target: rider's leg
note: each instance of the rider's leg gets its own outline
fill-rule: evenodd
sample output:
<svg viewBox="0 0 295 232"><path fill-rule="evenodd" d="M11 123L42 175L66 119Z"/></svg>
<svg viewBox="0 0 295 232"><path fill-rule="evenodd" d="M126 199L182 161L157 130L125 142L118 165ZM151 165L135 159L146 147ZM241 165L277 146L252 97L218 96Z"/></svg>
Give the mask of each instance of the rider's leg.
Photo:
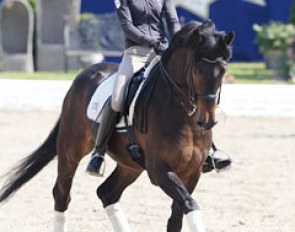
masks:
<svg viewBox="0 0 295 232"><path fill-rule="evenodd" d="M123 96L126 85L135 72L141 68L155 56L152 53L151 49L144 48L140 47L131 47L125 51L122 60L119 67L118 72L117 78L114 85L112 95L112 100L110 104L107 104L104 110L101 123L98 132L97 136L95 149L92 154L91 159L87 167L86 172L92 175L99 176L103 175L100 168L104 160L104 156L108 142L112 134L118 119L119 112L121 112L123 103Z"/></svg>
<svg viewBox="0 0 295 232"><path fill-rule="evenodd" d="M98 130L95 144L96 142L95 148L91 156L91 159L86 169L86 172L91 175L96 176L102 176L103 172L100 171L101 166L104 160L104 154L105 154L108 142L119 119L119 117L120 113L113 110L111 106L111 98L109 98L103 110L101 123Z"/></svg>
<svg viewBox="0 0 295 232"><path fill-rule="evenodd" d="M125 50L123 58L118 71L118 76L114 85L112 95L112 108L116 111L120 112L122 111L123 103L123 99L125 87L129 80L133 75L136 72L141 69L144 65L152 60L156 55L153 51L152 49L138 46L134 46L129 48Z"/></svg>

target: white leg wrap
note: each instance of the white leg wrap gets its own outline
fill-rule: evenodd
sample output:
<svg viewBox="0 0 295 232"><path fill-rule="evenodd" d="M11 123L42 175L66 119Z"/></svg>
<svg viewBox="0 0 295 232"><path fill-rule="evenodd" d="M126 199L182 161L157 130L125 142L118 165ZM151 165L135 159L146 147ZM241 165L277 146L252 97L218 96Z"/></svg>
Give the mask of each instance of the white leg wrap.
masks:
<svg viewBox="0 0 295 232"><path fill-rule="evenodd" d="M202 219L201 211L199 210L196 210L189 212L186 216L189 227L191 232L205 232L205 231Z"/></svg>
<svg viewBox="0 0 295 232"><path fill-rule="evenodd" d="M53 232L65 232L67 231L66 224L66 213L64 212L54 211L53 226Z"/></svg>
<svg viewBox="0 0 295 232"><path fill-rule="evenodd" d="M112 225L113 229L114 232L130 232L130 228L129 227L128 222L120 205L118 201L117 203L115 203L106 207L105 209L108 217Z"/></svg>

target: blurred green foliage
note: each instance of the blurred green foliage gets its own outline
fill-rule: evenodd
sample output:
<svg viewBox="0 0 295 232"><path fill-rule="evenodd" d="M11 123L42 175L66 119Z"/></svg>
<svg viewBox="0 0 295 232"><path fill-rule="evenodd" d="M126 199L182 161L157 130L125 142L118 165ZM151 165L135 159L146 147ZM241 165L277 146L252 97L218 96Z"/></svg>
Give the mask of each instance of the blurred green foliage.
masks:
<svg viewBox="0 0 295 232"><path fill-rule="evenodd" d="M36 1L38 0L27 0L32 7L35 12L36 6Z"/></svg>
<svg viewBox="0 0 295 232"><path fill-rule="evenodd" d="M253 28L256 33L255 41L258 46L261 53L263 54L264 52L276 50L285 51L288 49L290 40L293 39L295 33L295 29L294 25L290 24L285 24L281 22L275 21L269 21L271 22L261 25L255 24L254 23Z"/></svg>
<svg viewBox="0 0 295 232"><path fill-rule="evenodd" d="M292 3L291 7L290 16L289 22L294 25L295 25L295 0L293 0Z"/></svg>

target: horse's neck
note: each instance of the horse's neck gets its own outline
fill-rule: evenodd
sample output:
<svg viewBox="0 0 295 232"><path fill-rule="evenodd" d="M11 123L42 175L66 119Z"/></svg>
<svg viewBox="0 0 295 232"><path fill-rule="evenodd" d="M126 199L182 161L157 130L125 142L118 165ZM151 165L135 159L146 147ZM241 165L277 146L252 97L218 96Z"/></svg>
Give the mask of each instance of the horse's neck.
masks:
<svg viewBox="0 0 295 232"><path fill-rule="evenodd" d="M174 54L173 52L173 54L166 63L166 67L167 71L170 75L173 80L177 83L182 86L185 86L187 83L185 77L189 60L189 53L187 49L185 48L177 50Z"/></svg>
<svg viewBox="0 0 295 232"><path fill-rule="evenodd" d="M168 141L176 142L181 137L182 139L186 138L195 141L194 144L199 144L199 142L203 142L211 139L211 131L207 131L205 134L201 131L197 125L196 114L190 117L184 109L175 93L171 88L166 85L164 78L158 77L159 79L157 83L153 97L149 108L148 123L148 128L154 128L151 130L157 130L157 133L164 134Z"/></svg>
<svg viewBox="0 0 295 232"><path fill-rule="evenodd" d="M181 124L188 124L192 126L192 127L196 126L196 120L194 120L194 117L188 116L187 112L184 109L182 105L182 101L184 101L183 96L180 96L179 94L171 84L163 75L162 72L157 78L157 79L151 104L152 111L157 115L162 115L156 119L157 123L162 124L168 125L169 124L174 127ZM173 67L171 60L165 66L165 67L170 78L175 78L176 74L177 75L182 75L184 71L178 71L183 66L178 65L178 69L174 69L175 65ZM186 82L182 80L181 84ZM185 87L182 91L186 91ZM175 79L172 80L176 82ZM188 94L187 92L184 93Z"/></svg>
<svg viewBox="0 0 295 232"><path fill-rule="evenodd" d="M162 72L160 77L162 86L159 91L162 96L165 94L167 95L164 98L172 100L173 104L171 111L181 109L181 115L186 119L188 113L186 110L190 111L193 109L193 105L190 99L189 95L191 90L189 90L188 74L188 67L190 60L190 55L188 49L178 49L173 55L164 65L166 75Z"/></svg>

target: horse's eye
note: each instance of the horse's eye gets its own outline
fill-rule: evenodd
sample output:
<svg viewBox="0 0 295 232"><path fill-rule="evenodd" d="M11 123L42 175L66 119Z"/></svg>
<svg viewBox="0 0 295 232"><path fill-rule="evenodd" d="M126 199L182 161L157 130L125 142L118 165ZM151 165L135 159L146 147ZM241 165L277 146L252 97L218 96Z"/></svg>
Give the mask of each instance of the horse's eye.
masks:
<svg viewBox="0 0 295 232"><path fill-rule="evenodd" d="M213 74L214 78L219 79L217 78L222 78L224 75L226 71L226 67L222 66L224 65L216 64L213 69Z"/></svg>
<svg viewBox="0 0 295 232"><path fill-rule="evenodd" d="M226 65L221 65L223 73L225 73L227 70L227 65L225 64Z"/></svg>

